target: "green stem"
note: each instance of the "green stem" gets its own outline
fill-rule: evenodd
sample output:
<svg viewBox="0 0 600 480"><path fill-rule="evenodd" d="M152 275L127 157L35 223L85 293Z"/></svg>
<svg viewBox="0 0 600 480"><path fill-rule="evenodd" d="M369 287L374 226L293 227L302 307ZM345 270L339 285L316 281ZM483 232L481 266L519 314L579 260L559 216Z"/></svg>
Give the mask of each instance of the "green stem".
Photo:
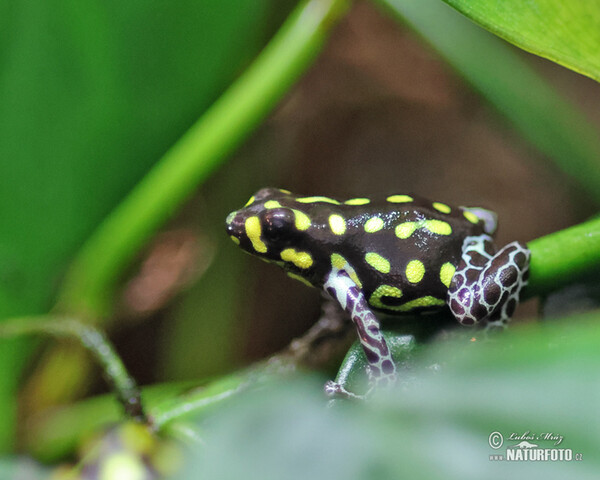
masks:
<svg viewBox="0 0 600 480"><path fill-rule="evenodd" d="M151 236L189 196L198 185L202 183L271 111L316 57L333 26L350 4L350 0L306 0L300 4L255 61L244 73L200 119L159 161L155 166L99 227L82 248L72 264L59 294L59 308L63 311L92 318L107 316L110 312L112 293L120 275Z"/></svg>
<svg viewBox="0 0 600 480"><path fill-rule="evenodd" d="M524 298L546 293L569 284L575 279L585 274L600 270L600 216L591 220L545 236L529 242L528 246L532 253L529 285L524 293Z"/></svg>
<svg viewBox="0 0 600 480"><path fill-rule="evenodd" d="M46 315L42 316L15 318L0 323L0 337L12 337L35 334L44 334L56 337L65 337L77 339L95 358L104 371L107 380L123 406L127 415L137 420L147 421L142 406L140 392L134 380L128 373L123 363L110 342L102 332L91 326L72 319Z"/></svg>

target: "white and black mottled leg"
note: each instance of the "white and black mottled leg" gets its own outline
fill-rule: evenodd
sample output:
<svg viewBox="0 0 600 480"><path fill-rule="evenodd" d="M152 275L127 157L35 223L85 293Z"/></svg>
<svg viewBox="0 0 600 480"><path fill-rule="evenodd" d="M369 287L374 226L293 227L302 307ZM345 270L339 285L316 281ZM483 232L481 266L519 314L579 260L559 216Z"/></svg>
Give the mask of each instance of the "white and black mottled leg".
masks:
<svg viewBox="0 0 600 480"><path fill-rule="evenodd" d="M364 295L361 290L345 271L334 268L327 278L323 288L333 298L338 301L342 308L349 314L355 326L369 365L368 375L370 387L386 385L392 383L395 379L396 369L389 349L380 329L379 322L369 307ZM350 397L357 396L347 391L340 385L330 381L325 386L326 393L330 395L340 394Z"/></svg>
<svg viewBox="0 0 600 480"><path fill-rule="evenodd" d="M496 252L491 236L484 235L467 237L463 244L461 260L453 277L447 296L447 302L454 316L461 324L469 326L484 322L489 327L503 327L511 317L518 302L521 289L527 284L529 269L530 252L525 245L518 242L512 242Z"/></svg>

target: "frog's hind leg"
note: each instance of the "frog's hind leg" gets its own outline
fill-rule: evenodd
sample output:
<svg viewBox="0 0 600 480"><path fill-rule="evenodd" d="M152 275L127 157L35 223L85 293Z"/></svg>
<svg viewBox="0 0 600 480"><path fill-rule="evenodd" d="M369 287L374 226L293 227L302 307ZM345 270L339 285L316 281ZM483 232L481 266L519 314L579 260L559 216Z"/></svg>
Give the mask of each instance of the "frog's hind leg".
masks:
<svg viewBox="0 0 600 480"><path fill-rule="evenodd" d="M355 326L369 365L368 373L370 387L391 384L395 378L396 369L392 359L391 353L381 332L378 320L370 309L363 293L346 271L333 268L324 285L325 291L340 304L345 311L349 313ZM332 382L327 382L326 387L327 394L341 394L351 397L356 396L346 391L341 386Z"/></svg>
<svg viewBox="0 0 600 480"><path fill-rule="evenodd" d="M530 253L526 246L518 242L512 242L497 252L491 237L484 235L467 237L463 244L461 260L453 277L447 296L447 302L454 316L461 324L471 326L485 321L488 326L503 326L509 320L517 305L521 289L527 284Z"/></svg>

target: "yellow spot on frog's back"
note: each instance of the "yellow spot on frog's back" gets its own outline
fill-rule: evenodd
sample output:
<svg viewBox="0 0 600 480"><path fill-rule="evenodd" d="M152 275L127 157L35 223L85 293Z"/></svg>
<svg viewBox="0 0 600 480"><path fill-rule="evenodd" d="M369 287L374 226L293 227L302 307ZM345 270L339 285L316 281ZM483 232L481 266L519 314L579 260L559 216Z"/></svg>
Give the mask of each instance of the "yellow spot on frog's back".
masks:
<svg viewBox="0 0 600 480"><path fill-rule="evenodd" d="M291 192L289 190L285 189L279 189L279 191L285 194L291 194Z"/></svg>
<svg viewBox="0 0 600 480"><path fill-rule="evenodd" d="M369 304L376 308L380 308L395 311L399 310L401 306L388 305L384 304L381 300L383 296L394 298L402 298L402 292L399 288L388 285L380 285L372 294L369 299Z"/></svg>
<svg viewBox="0 0 600 480"><path fill-rule="evenodd" d="M329 225L333 233L337 235L343 235L346 230L346 224L345 220L342 216L335 214L331 214L328 219Z"/></svg>
<svg viewBox="0 0 600 480"><path fill-rule="evenodd" d="M411 283L415 284L420 282L423 277L425 272L425 268L422 262L418 260L411 260L407 265L405 273L406 273L407 280Z"/></svg>
<svg viewBox="0 0 600 480"><path fill-rule="evenodd" d="M299 281L304 284L310 287L313 287L313 285L306 279L300 275L298 275L292 272L287 272L287 274L289 277Z"/></svg>
<svg viewBox="0 0 600 480"><path fill-rule="evenodd" d="M393 203L401 203L412 202L413 198L407 195L392 195L387 197L387 201Z"/></svg>
<svg viewBox="0 0 600 480"><path fill-rule="evenodd" d="M370 199L366 198L354 198L345 201L344 204L349 205L364 205L370 203Z"/></svg>
<svg viewBox="0 0 600 480"><path fill-rule="evenodd" d="M445 301L441 299L430 296L424 296L407 302L399 307L399 310L404 312L409 311L413 309L426 307L430 307L441 306L445 305Z"/></svg>
<svg viewBox="0 0 600 480"><path fill-rule="evenodd" d="M443 203L438 202L434 202L432 205L435 209L443 213L450 213L451 209L449 206Z"/></svg>
<svg viewBox="0 0 600 480"><path fill-rule="evenodd" d="M265 244L261 239L261 226L259 218L257 216L253 216L246 219L245 224L245 228L246 234L250 240L255 250L260 253L267 253L267 248Z"/></svg>
<svg viewBox="0 0 600 480"><path fill-rule="evenodd" d="M334 199L328 197L320 196L311 196L309 197L305 197L297 198L296 201L300 203L310 203L321 202L334 204L339 206L340 202Z"/></svg>
<svg viewBox="0 0 600 480"><path fill-rule="evenodd" d="M302 231L306 230L310 227L311 223L311 221L309 217L304 213L298 210L294 209L292 209L293 212L295 216L295 225L297 229Z"/></svg>
<svg viewBox="0 0 600 480"><path fill-rule="evenodd" d="M250 205L255 202L255 198L256 197L252 196L250 198L244 206L245 207L249 206Z"/></svg>
<svg viewBox="0 0 600 480"><path fill-rule="evenodd" d="M428 230L433 233L441 235L449 235L452 233L452 229L449 223L443 221L437 220L431 219L433 220L425 220L423 226Z"/></svg>
<svg viewBox="0 0 600 480"><path fill-rule="evenodd" d="M371 218L365 222L364 227L365 232L370 233L374 233L382 229L384 225L384 221L379 217L373 217Z"/></svg>
<svg viewBox="0 0 600 480"><path fill-rule="evenodd" d="M240 240L236 237L232 235L230 237L233 242L237 245L240 245Z"/></svg>
<svg viewBox="0 0 600 480"><path fill-rule="evenodd" d="M479 218L473 213L469 211L464 211L463 214L465 218L469 221L474 224L476 224L479 222Z"/></svg>
<svg viewBox="0 0 600 480"><path fill-rule="evenodd" d="M280 208L281 206L281 205L278 201L274 200L271 200L264 203L264 207L268 209L276 208Z"/></svg>
<svg viewBox="0 0 600 480"><path fill-rule="evenodd" d="M456 267L449 262L443 264L440 270L440 280L446 287L450 287L450 284L455 272Z"/></svg>
<svg viewBox="0 0 600 480"><path fill-rule="evenodd" d="M409 238L417 228L417 222L405 222L400 224L395 227L395 233L398 238L403 239Z"/></svg>
<svg viewBox="0 0 600 480"><path fill-rule="evenodd" d="M374 252L368 252L365 256L365 261L372 267L376 270L380 272L385 274L389 273L390 269L390 262L385 258L378 254Z"/></svg>
<svg viewBox="0 0 600 480"><path fill-rule="evenodd" d="M313 260L311 256L308 252L299 252L291 248L289 248L282 251L280 255L283 260L292 263L299 268L303 269L307 269L311 267L313 263Z"/></svg>

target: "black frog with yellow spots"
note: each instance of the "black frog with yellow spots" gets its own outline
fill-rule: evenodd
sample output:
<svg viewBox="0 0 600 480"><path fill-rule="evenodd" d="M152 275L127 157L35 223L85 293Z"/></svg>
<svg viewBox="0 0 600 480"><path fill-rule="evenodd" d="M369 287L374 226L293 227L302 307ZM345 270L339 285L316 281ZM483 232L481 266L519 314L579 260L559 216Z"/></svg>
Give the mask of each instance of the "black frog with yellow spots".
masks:
<svg viewBox="0 0 600 480"><path fill-rule="evenodd" d="M517 304L519 291L526 283L530 251L523 245L515 241L497 252L491 237L496 227L496 214L481 208L454 207L413 195L399 194L339 201L325 196L297 196L284 189L265 188L258 191L242 209L231 213L226 220L227 231L233 241L246 251L283 267L288 275L312 286L325 289L352 316L371 366L370 376L374 382L387 381L395 374L391 359L372 309L398 314L449 307L459 322L465 325L483 324L505 324Z"/></svg>

